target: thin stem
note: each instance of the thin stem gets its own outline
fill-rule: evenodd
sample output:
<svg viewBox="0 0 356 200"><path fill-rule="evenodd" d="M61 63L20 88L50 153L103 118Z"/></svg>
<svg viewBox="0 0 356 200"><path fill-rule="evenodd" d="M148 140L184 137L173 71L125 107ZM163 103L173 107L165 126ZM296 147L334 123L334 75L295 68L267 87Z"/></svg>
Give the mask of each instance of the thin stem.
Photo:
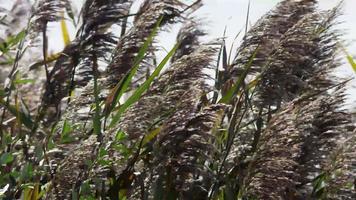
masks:
<svg viewBox="0 0 356 200"><path fill-rule="evenodd" d="M46 33L47 31L47 23L44 23L43 26L42 33L43 39L42 37L43 41L42 51L44 63L46 76L46 81L48 85L50 82L50 76L48 68L47 59L47 54L48 42Z"/></svg>

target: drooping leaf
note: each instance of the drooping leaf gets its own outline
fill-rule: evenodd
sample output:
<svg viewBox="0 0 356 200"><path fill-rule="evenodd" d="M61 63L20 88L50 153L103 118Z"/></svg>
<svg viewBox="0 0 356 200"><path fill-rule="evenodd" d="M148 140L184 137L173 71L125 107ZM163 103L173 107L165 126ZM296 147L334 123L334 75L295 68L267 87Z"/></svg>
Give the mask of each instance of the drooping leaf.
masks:
<svg viewBox="0 0 356 200"><path fill-rule="evenodd" d="M60 104L62 99L68 96L76 88L85 86L93 79L92 61L91 57L95 54L98 61L106 63L111 60L111 54L108 52L112 52L117 41L117 38L113 35L111 27L116 24L120 24L122 19L126 18L133 1L131 0L102 0L98 1L88 0L83 5L81 14L82 22L76 34L76 36L71 43L67 45L56 62L50 73L50 79L46 85L45 94L43 100L46 105L57 107Z"/></svg>
<svg viewBox="0 0 356 200"><path fill-rule="evenodd" d="M44 60L38 61L30 65L29 68L31 70L37 69L37 68L46 64L47 64L51 63L55 61L60 57L62 53L61 52L59 53L55 53L51 55L49 55L46 59L46 63Z"/></svg>
<svg viewBox="0 0 356 200"><path fill-rule="evenodd" d="M23 40L25 38L26 34L26 30L22 30L22 31L15 35L16 36L11 36L5 41L1 43L0 44L0 51L5 54L6 52L7 54L9 50L19 44L19 42Z"/></svg>
<svg viewBox="0 0 356 200"><path fill-rule="evenodd" d="M36 183L33 185L26 186L23 192L23 200L38 200L39 198L39 183Z"/></svg>
<svg viewBox="0 0 356 200"><path fill-rule="evenodd" d="M158 29L163 18L161 17L150 35L143 45L140 49L133 63L134 63L133 67L132 68L126 76L116 85L108 96L105 103L104 114L107 117L110 113L122 96L127 90L130 85L131 82L139 67L141 62L144 58L147 52L149 47L152 43L154 38L157 33Z"/></svg>
<svg viewBox="0 0 356 200"><path fill-rule="evenodd" d="M150 86L153 81L159 74L165 65L173 55L179 46L179 44L176 44L172 49L161 62L147 80L138 88L135 91L125 102L122 106L120 106L117 112L113 117L110 126L111 127L117 123L120 119L121 115L126 111L126 109L139 100L139 99L144 92L148 90Z"/></svg>
<svg viewBox="0 0 356 200"><path fill-rule="evenodd" d="M34 83L36 81L33 79L15 79L13 83L18 85L30 83Z"/></svg>
<svg viewBox="0 0 356 200"><path fill-rule="evenodd" d="M13 155L10 153L3 153L0 158L0 165L5 165L12 162L14 159Z"/></svg>
<svg viewBox="0 0 356 200"><path fill-rule="evenodd" d="M64 46L67 46L71 42L67 26L64 16L64 12L62 12L62 19L60 21L61 27L62 37L64 44Z"/></svg>
<svg viewBox="0 0 356 200"><path fill-rule="evenodd" d="M34 124L34 123L30 115L25 113L24 111L20 109L20 110L16 108L16 106L11 105L7 103L2 99L0 99L0 105L4 106L8 111L16 117L17 117L20 122L24 124L27 128L32 129Z"/></svg>
<svg viewBox="0 0 356 200"><path fill-rule="evenodd" d="M338 44L342 51L345 55L348 62L351 66L354 72L356 73L356 62L353 57L347 50L345 46L340 42Z"/></svg>
<svg viewBox="0 0 356 200"><path fill-rule="evenodd" d="M356 63L352 56L351 55L347 55L347 59L349 63L356 74Z"/></svg>
<svg viewBox="0 0 356 200"><path fill-rule="evenodd" d="M101 111L99 95L99 87L97 78L98 76L98 66L96 58L96 56L94 56L93 67L94 74L93 78L94 84L94 91L95 107L94 111L95 109L93 120L93 125L94 133L98 135L102 134L101 133L101 116L100 118Z"/></svg>
<svg viewBox="0 0 356 200"><path fill-rule="evenodd" d="M246 65L244 70L240 77L239 77L237 81L227 92L219 101L219 103L230 103L231 101L240 89L245 80L246 76L247 76L252 65L255 57L256 57L258 51L258 47L257 47L254 52L252 56L250 57L249 61Z"/></svg>
<svg viewBox="0 0 356 200"><path fill-rule="evenodd" d="M147 134L146 134L142 143L142 145L145 145L151 141L160 133L161 129L161 127L157 128L153 130Z"/></svg>
<svg viewBox="0 0 356 200"><path fill-rule="evenodd" d="M61 138L61 143L69 143L75 140L73 139L75 138L72 138L70 134L72 131L73 130L72 127L68 121L69 120L65 120L62 127Z"/></svg>
<svg viewBox="0 0 356 200"><path fill-rule="evenodd" d="M325 185L327 174L325 173L323 173L319 175L313 180L313 187L312 196L317 197L319 199L323 198L322 197L322 195L325 189Z"/></svg>

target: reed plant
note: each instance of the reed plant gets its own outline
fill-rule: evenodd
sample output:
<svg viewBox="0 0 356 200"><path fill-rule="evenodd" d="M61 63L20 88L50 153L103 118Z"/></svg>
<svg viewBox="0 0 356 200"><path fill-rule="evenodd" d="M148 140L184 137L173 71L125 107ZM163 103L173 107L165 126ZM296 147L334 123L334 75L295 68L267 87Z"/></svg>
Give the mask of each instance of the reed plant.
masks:
<svg viewBox="0 0 356 200"><path fill-rule="evenodd" d="M5 30L0 39L0 117L1 151L0 164L0 199L40 199L176 199L217 200L248 199L356 199L356 131L351 112L345 108L345 89L350 80L335 77L333 71L342 65L345 49L340 47L343 35L336 27L343 3L330 10L319 10L316 0L283 0L274 8L263 16L251 27L247 27L239 48L230 51L224 37L204 42L203 38L209 33L201 19L193 15L205 1L163 0L144 0L137 12L131 10L135 0L85 0L80 13L76 13L70 0L40 0L33 3L27 0L17 0L12 10L0 9L0 26ZM156 58L158 48L157 35L177 24L182 25L175 44L158 63ZM48 50L48 28L52 22L60 22L65 46L61 52L53 53ZM76 26L75 38L70 39L67 26L68 21ZM346 55L349 63L354 64L352 56Z"/></svg>

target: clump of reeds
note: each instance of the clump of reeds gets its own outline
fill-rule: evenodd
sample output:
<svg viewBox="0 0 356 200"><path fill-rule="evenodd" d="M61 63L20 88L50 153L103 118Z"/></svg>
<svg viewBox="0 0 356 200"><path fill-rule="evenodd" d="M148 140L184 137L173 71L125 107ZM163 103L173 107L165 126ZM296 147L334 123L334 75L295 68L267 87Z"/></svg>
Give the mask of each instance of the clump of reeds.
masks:
<svg viewBox="0 0 356 200"><path fill-rule="evenodd" d="M271 11L265 15L246 33L233 61L229 63L224 39L208 43L201 43L201 38L208 34L198 19L189 15L203 4L198 0L192 3L181 0L144 0L137 13L130 14L132 0L86 0L82 9L75 39L68 41L62 52L53 56L47 55L47 25L54 21L61 21L63 27L63 12L75 19L68 0L43 0L37 5L26 29L43 34L40 48L43 60L32 65L31 69L44 65L42 72L43 80L42 103L29 109L21 95L27 96L32 93L21 93L17 72L17 63L26 49L22 46L25 35L11 42L18 45L17 56L7 66L10 70L9 85L0 90L1 121L0 196L9 199L19 198L30 199L253 199L353 199L355 195L355 127L351 120L351 115L343 106L345 99L344 90L348 81L332 77L332 71L340 65L338 46L340 35L335 26L341 5L326 11L317 10L315 0L283 0ZM184 24L177 36L177 43L160 63L156 63L155 53L157 49L156 34L179 22ZM11 47L0 45L2 51L12 51ZM119 33L113 32L115 25L120 27ZM129 19L132 15L136 16L131 24Z"/></svg>

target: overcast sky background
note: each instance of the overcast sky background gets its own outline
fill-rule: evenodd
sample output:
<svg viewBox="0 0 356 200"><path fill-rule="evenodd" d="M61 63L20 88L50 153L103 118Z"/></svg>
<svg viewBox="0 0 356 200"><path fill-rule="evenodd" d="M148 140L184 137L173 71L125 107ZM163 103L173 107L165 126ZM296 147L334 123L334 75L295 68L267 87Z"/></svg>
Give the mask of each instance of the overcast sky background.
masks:
<svg viewBox="0 0 356 200"><path fill-rule="evenodd" d="M211 40L215 38L222 37L225 27L226 27L227 46L230 46L236 34L245 28L245 23L248 5L249 0L203 0L204 4L194 15L200 18L204 22L206 31L209 33L207 40ZM338 21L342 22L338 27L345 33L344 38L348 48L347 49L352 55L356 56L356 0L344 0L343 7L343 15L339 17ZM254 24L260 17L274 7L281 0L251 0L249 20L250 25ZM172 27L169 31L160 34L158 44L162 45L162 49L169 50L174 45L177 33L181 25L177 25ZM348 102L349 106L354 107L353 104L356 98L356 80L354 79L350 84L347 93L350 97ZM343 77L355 77L355 73L351 69L350 65L346 64L338 70L337 74ZM319 0L319 5L320 9L328 9L332 8L338 4L341 0ZM133 13L137 9L143 0L137 0L133 7ZM161 58L165 55L165 51L162 50L157 57ZM72 0L78 7L81 3L81 0ZM233 50L235 50L239 43L237 42ZM53 45L59 49L60 45ZM59 41L60 34L57 35ZM60 33L60 30L55 32ZM243 34L241 34L240 41Z"/></svg>
<svg viewBox="0 0 356 200"><path fill-rule="evenodd" d="M231 44L236 34L245 28L245 22L249 0L203 0L204 4L194 15L202 19L205 25L205 28L209 34L209 39L217 38L222 36L225 26L227 29L227 44ZM338 27L345 32L344 38L349 44L348 48L350 52L356 54L356 0L344 0L343 15L339 17L339 21L343 23ZM249 22L250 25L254 24L260 17L274 7L281 0L251 0L251 5L250 9ZM160 44L166 49L170 49L170 47L174 45L176 34L181 26L179 25L171 27L169 31L161 33L159 37ZM50 37L55 39L48 39L51 43L50 48L55 51L60 51L63 47L62 39L58 24L52 26ZM320 9L329 9L338 4L339 0L319 0ZM132 10L132 14L136 12L143 0L136 0ZM79 10L83 0L72 0L72 2L77 8ZM74 27L69 22L68 24L73 38L75 33ZM11 2L14 0L1 0Z"/></svg>
<svg viewBox="0 0 356 200"><path fill-rule="evenodd" d="M226 26L227 45L230 46L236 34L245 28L245 23L248 5L249 0L203 0L204 6L194 14L204 21L206 31L209 33L207 40L215 39L222 36ZM343 9L343 15L339 17L339 21L342 22L338 27L345 33L344 38L346 42L348 51L356 57L356 0L344 0ZM254 24L260 17L276 5L281 0L251 0L249 20L250 25ZM161 33L158 40L163 50L159 54L159 58L162 58L165 53L165 49L170 49L174 44L177 33L181 25L171 27L169 31ZM49 46L51 51L58 52L63 49L63 42L58 23L50 25L49 36ZM329 9L336 5L341 0L319 0L319 5L320 9ZM355 76L355 75L350 66L345 64L337 73L345 77ZM347 93L356 97L356 79L351 84ZM15 0L0 0L1 5L10 8ZM72 0L73 5L79 10L83 0ZM143 0L136 0L132 12L136 12ZM67 23L73 40L75 32L75 29L71 23ZM235 50L239 43L238 42L233 50ZM240 39L243 35L242 33Z"/></svg>

